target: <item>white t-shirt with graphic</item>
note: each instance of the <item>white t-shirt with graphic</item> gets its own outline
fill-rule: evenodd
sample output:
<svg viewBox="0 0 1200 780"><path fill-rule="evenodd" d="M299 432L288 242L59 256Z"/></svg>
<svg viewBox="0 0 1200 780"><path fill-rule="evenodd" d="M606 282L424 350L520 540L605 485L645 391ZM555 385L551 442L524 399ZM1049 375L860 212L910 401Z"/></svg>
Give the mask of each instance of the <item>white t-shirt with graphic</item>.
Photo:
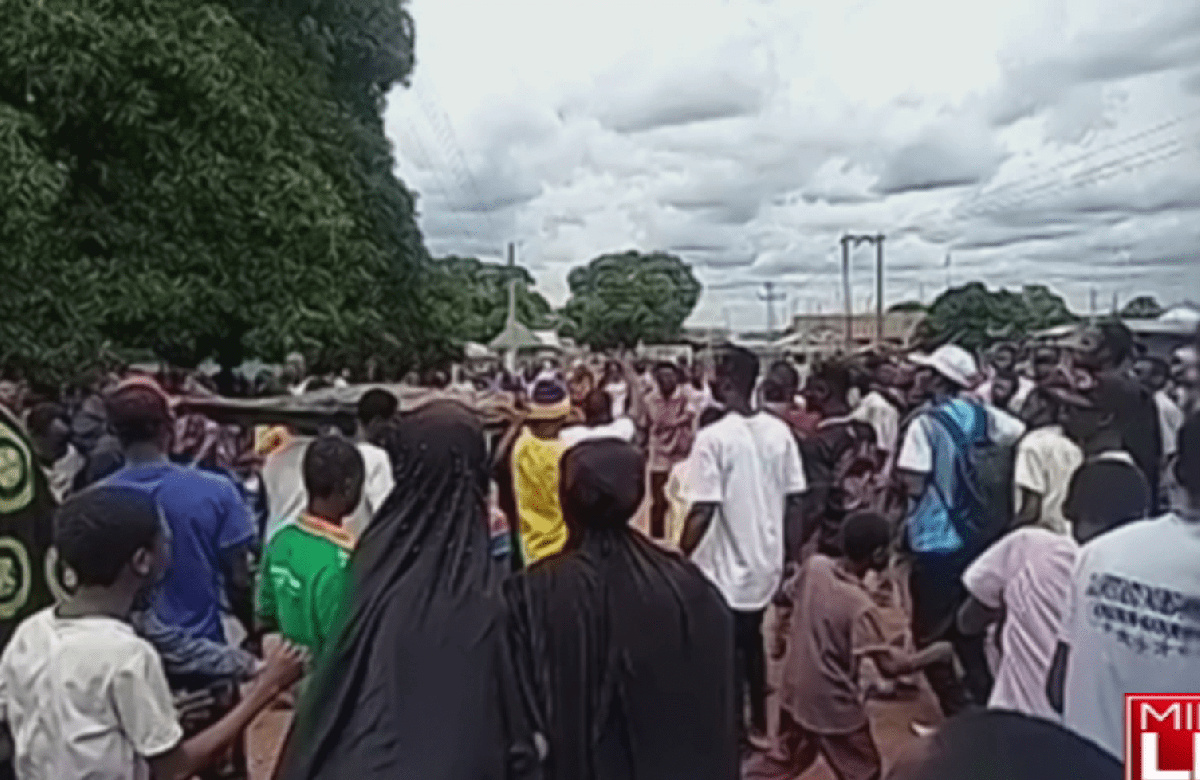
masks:
<svg viewBox="0 0 1200 780"><path fill-rule="evenodd" d="M163 755L177 746L183 738L160 659L151 645L137 636L130 625L109 617L58 618L51 607L28 618L18 627L0 659L0 719L7 723L13 737L16 776L24 780L60 780L85 777L94 780L150 780L149 759Z"/></svg>
<svg viewBox="0 0 1200 780"><path fill-rule="evenodd" d="M1188 521L1173 513L1156 519L1136 522L1099 537L1081 548L1061 637L1070 648L1065 688L1064 725L1123 759L1124 694L1200 692L1200 521Z"/></svg>
<svg viewBox="0 0 1200 780"><path fill-rule="evenodd" d="M719 589L732 609L750 612L765 607L780 584L784 562L784 515L787 496L805 492L807 488L797 443L787 425L771 414L761 412L749 417L732 412L698 432L689 461L687 491L689 503L718 503L719 510L691 558Z"/></svg>

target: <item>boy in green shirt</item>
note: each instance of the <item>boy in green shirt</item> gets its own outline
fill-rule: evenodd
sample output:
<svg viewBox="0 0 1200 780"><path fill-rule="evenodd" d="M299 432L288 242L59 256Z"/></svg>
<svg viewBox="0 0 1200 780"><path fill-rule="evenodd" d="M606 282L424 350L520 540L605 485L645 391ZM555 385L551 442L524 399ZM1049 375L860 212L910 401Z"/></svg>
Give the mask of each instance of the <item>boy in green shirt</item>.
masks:
<svg viewBox="0 0 1200 780"><path fill-rule="evenodd" d="M268 544L263 557L258 590L257 609L260 631L279 631L284 637L318 654L331 637L347 596L345 565L354 544L353 536L341 525L344 518L352 513L360 501L365 469L361 454L351 442L335 436L323 436L309 444L302 463L303 478L308 495L308 509L296 522L277 532Z"/></svg>

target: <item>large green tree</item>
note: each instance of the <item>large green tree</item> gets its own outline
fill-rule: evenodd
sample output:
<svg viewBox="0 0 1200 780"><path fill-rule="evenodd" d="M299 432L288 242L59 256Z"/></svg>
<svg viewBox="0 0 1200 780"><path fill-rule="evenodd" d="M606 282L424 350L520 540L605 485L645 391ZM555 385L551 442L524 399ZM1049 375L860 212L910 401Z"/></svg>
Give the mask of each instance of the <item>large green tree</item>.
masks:
<svg viewBox="0 0 1200 780"><path fill-rule="evenodd" d="M563 332L577 341L597 349L635 346L640 342L648 343L665 342L677 338L683 324L698 302L701 286L690 267L675 255L659 252L648 254L629 252L599 256L585 266L572 269L567 278L571 296L563 311L564 319Z"/></svg>
<svg viewBox="0 0 1200 780"><path fill-rule="evenodd" d="M1144 295L1133 298L1121 309L1120 314L1121 318L1140 319L1153 319L1161 316L1167 310L1152 296Z"/></svg>
<svg viewBox="0 0 1200 780"><path fill-rule="evenodd" d="M430 287L430 294L436 313L438 326L457 341L487 343L503 330L507 316L510 281L516 281L516 315L521 322L533 329L552 328L556 320L551 306L534 287L534 278L524 267L485 262L472 258L450 256L434 262L432 268L437 284Z"/></svg>
<svg viewBox="0 0 1200 780"><path fill-rule="evenodd" d="M227 365L251 354L271 360L298 348L317 364L360 363L373 353L404 366L445 350L421 293L428 262L414 216L414 199L396 178L381 119L383 94L412 70L412 20L395 0L9 0L0 18L0 272L0 365L39 377L61 376L87 363L108 346L149 348L165 359L187 366L210 356Z"/></svg>
<svg viewBox="0 0 1200 780"><path fill-rule="evenodd" d="M971 350L982 349L997 341L1014 339L1077 320L1061 298L1043 285L1026 286L1020 291L998 290L992 291L979 281L949 290L935 300L917 331L917 340L928 347L950 342Z"/></svg>

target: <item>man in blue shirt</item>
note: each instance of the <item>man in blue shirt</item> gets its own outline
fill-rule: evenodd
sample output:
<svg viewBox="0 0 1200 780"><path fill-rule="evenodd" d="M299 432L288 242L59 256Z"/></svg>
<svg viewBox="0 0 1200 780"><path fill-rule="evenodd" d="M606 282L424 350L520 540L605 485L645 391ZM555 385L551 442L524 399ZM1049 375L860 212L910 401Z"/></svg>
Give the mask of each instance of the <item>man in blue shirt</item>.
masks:
<svg viewBox="0 0 1200 780"><path fill-rule="evenodd" d="M164 392L150 380L130 380L118 387L108 398L109 422L122 444L126 465L105 482L144 489L154 494L170 533L171 562L156 598L155 612L164 625L178 628L190 636L224 643L225 634L221 620L223 603L226 598L234 615L248 627L253 625L253 590L249 561L255 531L248 510L234 484L225 477L173 464L168 457L172 426L169 402Z"/></svg>
<svg viewBox="0 0 1200 780"><path fill-rule="evenodd" d="M973 508L963 503L965 486L958 483L968 472L969 449L987 440L1000 445L1012 445L1024 432L1024 424L1012 416L968 398L967 392L978 380L977 362L968 352L954 345L944 345L929 355L914 355L911 360L920 367L915 382L928 403L911 422L899 451L896 468L912 500L905 522L906 541L913 558L910 584L914 641L920 648L940 639L951 641L964 671L966 687L957 679L951 664L937 664L924 671L946 717L966 709L973 701L981 706L987 702L990 680L981 637L967 637L957 633L954 618L966 595L960 577L979 551L977 539L969 538L968 526L984 519L963 517Z"/></svg>

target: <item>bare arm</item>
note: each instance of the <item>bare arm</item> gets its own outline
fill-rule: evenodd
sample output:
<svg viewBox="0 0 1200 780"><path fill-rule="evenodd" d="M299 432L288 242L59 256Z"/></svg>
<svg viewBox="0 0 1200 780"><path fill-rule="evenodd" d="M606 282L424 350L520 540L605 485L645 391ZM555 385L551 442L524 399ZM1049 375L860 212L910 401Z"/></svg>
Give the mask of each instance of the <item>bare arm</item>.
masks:
<svg viewBox="0 0 1200 780"><path fill-rule="evenodd" d="M987 606L973 596L968 596L966 601L959 610L957 619L960 632L968 636L975 636L984 633L989 625L1000 620L1002 613L1001 609L994 609Z"/></svg>
<svg viewBox="0 0 1200 780"><path fill-rule="evenodd" d="M1041 495L1021 486L1019 490L1019 507L1013 522L1013 528L1033 525L1041 518L1042 504L1043 500Z"/></svg>
<svg viewBox="0 0 1200 780"><path fill-rule="evenodd" d="M254 623L254 582L251 567L251 556L249 544L232 547L223 553L223 571L226 591L229 599L232 613L242 624L248 632L253 632Z"/></svg>
<svg viewBox="0 0 1200 780"><path fill-rule="evenodd" d="M695 503L690 509L685 522L680 541L680 548L685 556L690 556L698 546L710 527L719 505L713 503Z"/></svg>
<svg viewBox="0 0 1200 780"><path fill-rule="evenodd" d="M282 644L273 649L263 673L251 685L245 697L217 723L160 756L150 758L149 762L154 780L187 780L214 763L243 733L250 723L275 697L299 678L302 672L305 658L304 652L291 644Z"/></svg>
<svg viewBox="0 0 1200 780"><path fill-rule="evenodd" d="M916 672L936 663L949 662L953 656L953 647L947 642L936 642L918 652L910 653L894 646L873 648L863 653L873 659L879 672L886 677L892 678Z"/></svg>
<svg viewBox="0 0 1200 780"><path fill-rule="evenodd" d="M1064 711L1065 699L1065 683L1070 651L1069 645L1060 641L1056 647L1046 685L1046 693L1048 701L1055 712L1061 715Z"/></svg>
<svg viewBox="0 0 1200 780"><path fill-rule="evenodd" d="M904 469L897 469L897 473L904 488L907 495L913 499L918 499L924 494L929 477L929 475L925 473L916 472Z"/></svg>
<svg viewBox="0 0 1200 780"><path fill-rule="evenodd" d="M786 560L796 562L800 561L801 553L811 537L816 528L815 524L810 528L805 526L807 517L817 517L815 513L806 513L806 494L801 493L787 495L786 499L784 525Z"/></svg>

